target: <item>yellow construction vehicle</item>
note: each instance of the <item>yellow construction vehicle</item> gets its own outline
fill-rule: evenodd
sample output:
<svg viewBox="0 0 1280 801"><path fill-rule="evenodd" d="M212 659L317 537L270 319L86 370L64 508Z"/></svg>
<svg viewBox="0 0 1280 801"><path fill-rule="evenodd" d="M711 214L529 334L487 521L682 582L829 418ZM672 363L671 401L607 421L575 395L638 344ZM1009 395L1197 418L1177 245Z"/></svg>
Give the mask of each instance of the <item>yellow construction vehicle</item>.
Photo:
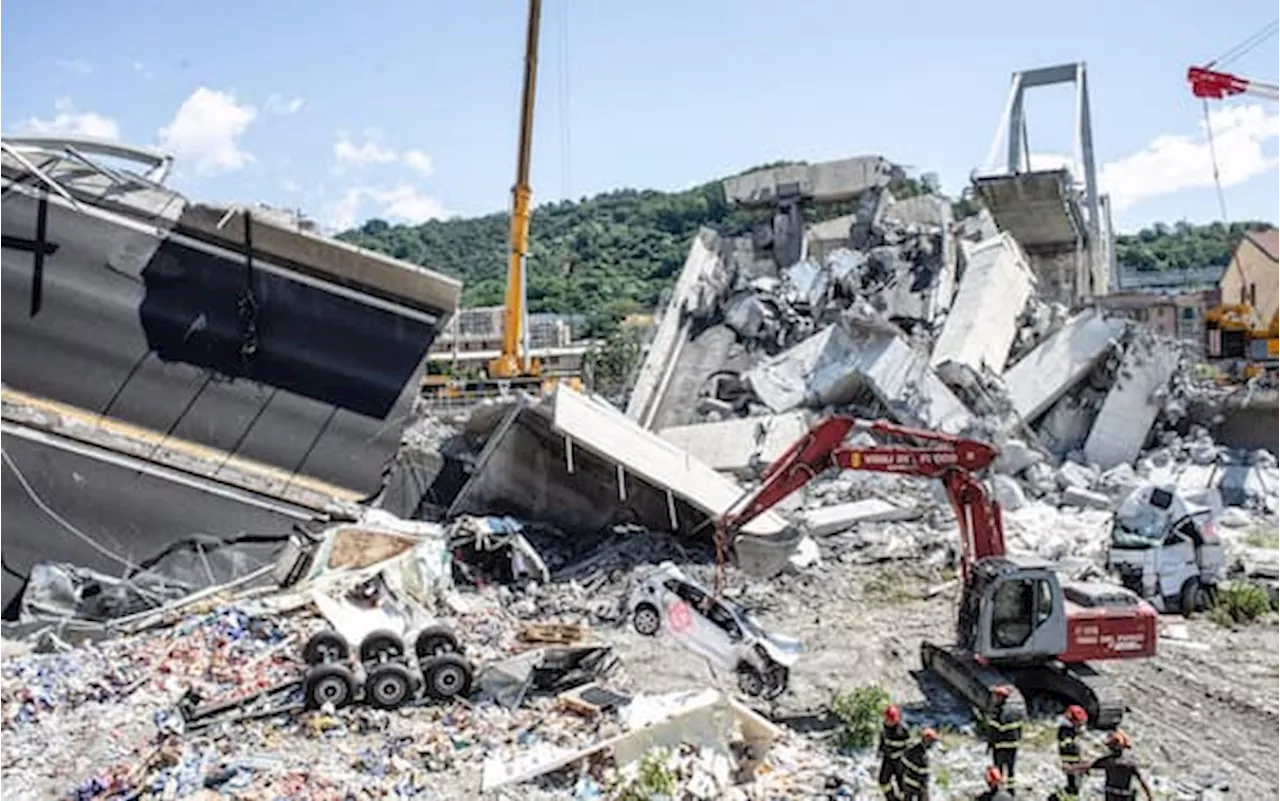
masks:
<svg viewBox="0 0 1280 801"><path fill-rule="evenodd" d="M541 0L530 0L529 4L515 183L512 192L507 279L503 315L501 351L487 365L485 378L477 381L428 375L423 379L424 394L441 399L465 399L484 396L514 388L545 392L563 380L575 389L583 388L579 377L544 376L540 360L529 353L526 299L526 283L532 190L529 182L541 7Z"/></svg>
<svg viewBox="0 0 1280 801"><path fill-rule="evenodd" d="M1215 360L1234 360L1242 363L1241 376L1246 379L1276 371L1277 363L1280 358L1280 313L1274 314L1269 322L1264 325L1250 304L1222 304L1209 309L1205 314L1206 346L1208 358Z"/></svg>

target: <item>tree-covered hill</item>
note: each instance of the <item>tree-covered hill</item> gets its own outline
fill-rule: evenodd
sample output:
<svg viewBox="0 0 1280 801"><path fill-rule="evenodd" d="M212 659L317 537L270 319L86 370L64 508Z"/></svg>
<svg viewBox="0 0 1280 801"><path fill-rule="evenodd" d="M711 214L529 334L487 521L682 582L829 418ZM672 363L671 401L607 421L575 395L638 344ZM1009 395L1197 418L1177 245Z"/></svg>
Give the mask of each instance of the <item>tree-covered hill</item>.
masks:
<svg viewBox="0 0 1280 801"><path fill-rule="evenodd" d="M530 310L587 314L591 333L610 329L626 313L651 311L681 270L691 239L701 225L709 225L731 233L742 233L770 215L769 210L740 210L727 205L719 180L681 192L623 189L581 200L545 204L534 210L531 222L528 287ZM509 215L497 213L475 218L432 221L413 226L393 225L377 218L339 235L341 239L463 279L465 306L501 305L504 291ZM1140 270L1172 270L1226 263L1243 232L1262 223L1198 226L1180 223L1173 226L1158 225L1118 240L1118 259ZM894 195L901 198L936 189L936 177L927 174L893 187ZM810 219L828 218L853 211L853 203L807 209ZM957 201L956 212L963 214L974 208L968 200Z"/></svg>
<svg viewBox="0 0 1280 801"><path fill-rule="evenodd" d="M1257 221L1234 222L1229 224L1218 223L1196 226L1184 221L1171 226L1161 223L1142 229L1137 234L1117 236L1116 249L1117 259L1121 264L1142 272L1197 269L1209 267L1224 267L1229 264L1233 251L1247 231L1271 228L1270 224Z"/></svg>

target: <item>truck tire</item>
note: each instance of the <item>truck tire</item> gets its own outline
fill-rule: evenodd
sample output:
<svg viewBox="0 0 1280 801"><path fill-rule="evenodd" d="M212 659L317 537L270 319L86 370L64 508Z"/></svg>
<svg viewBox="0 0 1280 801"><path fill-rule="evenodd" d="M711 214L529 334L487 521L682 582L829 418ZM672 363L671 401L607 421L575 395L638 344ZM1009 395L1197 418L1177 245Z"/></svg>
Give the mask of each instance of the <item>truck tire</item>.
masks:
<svg viewBox="0 0 1280 801"><path fill-rule="evenodd" d="M308 671L304 679L304 695L305 705L310 709L318 709L327 704L332 704L335 709L343 708L351 702L355 693L356 681L350 670L342 664L321 664Z"/></svg>
<svg viewBox="0 0 1280 801"><path fill-rule="evenodd" d="M415 683L413 675L405 666L395 663L387 663L378 666L369 672L365 684L365 699L369 705L379 709L395 709L405 704L412 698Z"/></svg>
<svg viewBox="0 0 1280 801"><path fill-rule="evenodd" d="M421 631L415 639L415 654L420 662L445 653L460 653L458 638L447 628L442 626L432 626Z"/></svg>
<svg viewBox="0 0 1280 801"><path fill-rule="evenodd" d="M346 660L350 653L350 647L346 640L335 631L323 630L312 635L304 646L303 655L305 663L311 666L328 663L337 663Z"/></svg>
<svg viewBox="0 0 1280 801"><path fill-rule="evenodd" d="M361 662L373 663L397 660L405 654L405 645L401 637L393 631L381 629L370 632L363 640L360 645L359 654Z"/></svg>
<svg viewBox="0 0 1280 801"><path fill-rule="evenodd" d="M1190 617L1195 613L1207 611L1212 603L1212 591L1210 587L1202 583L1197 578L1192 578L1184 582L1179 597L1179 611L1185 617Z"/></svg>
<svg viewBox="0 0 1280 801"><path fill-rule="evenodd" d="M472 668L466 660L456 654L445 654L427 660L422 666L427 694L436 699L444 700L469 694L472 682Z"/></svg>

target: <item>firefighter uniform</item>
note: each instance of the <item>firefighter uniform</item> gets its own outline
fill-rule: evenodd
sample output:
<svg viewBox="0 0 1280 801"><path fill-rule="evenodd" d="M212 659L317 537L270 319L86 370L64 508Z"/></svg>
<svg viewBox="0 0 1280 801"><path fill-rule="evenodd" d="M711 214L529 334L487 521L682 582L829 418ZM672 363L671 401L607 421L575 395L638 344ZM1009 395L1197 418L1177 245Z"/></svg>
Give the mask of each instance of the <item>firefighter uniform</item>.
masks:
<svg viewBox="0 0 1280 801"><path fill-rule="evenodd" d="M904 753L902 758L903 774L903 793L902 798L906 801L922 801L926 798L930 777L928 750L930 743L927 739L921 738L912 744Z"/></svg>
<svg viewBox="0 0 1280 801"><path fill-rule="evenodd" d="M1066 789L1058 794L1059 801L1078 801L1082 782L1080 774L1069 771L1081 762L1081 750L1078 740L1080 727L1068 718L1064 718L1058 728L1057 733L1058 755L1066 776Z"/></svg>
<svg viewBox="0 0 1280 801"><path fill-rule="evenodd" d="M909 745L910 736L906 725L900 722L894 723L884 722L880 736L879 749L881 760L878 779L879 786L886 799L893 801L902 798L903 792L904 774L902 758Z"/></svg>
<svg viewBox="0 0 1280 801"><path fill-rule="evenodd" d="M1008 707L1003 698L999 698L993 711L989 717L978 711L977 715L985 735L994 765L1001 769L1006 779L1006 788L1010 795L1015 795L1015 767L1017 752L1020 742L1023 722L1020 714Z"/></svg>
<svg viewBox="0 0 1280 801"><path fill-rule="evenodd" d="M1089 771L1100 770L1104 772L1104 801L1136 801L1137 793L1133 786L1135 781L1140 781L1140 772L1136 762L1130 757L1122 752L1112 752L1094 761L1089 767Z"/></svg>

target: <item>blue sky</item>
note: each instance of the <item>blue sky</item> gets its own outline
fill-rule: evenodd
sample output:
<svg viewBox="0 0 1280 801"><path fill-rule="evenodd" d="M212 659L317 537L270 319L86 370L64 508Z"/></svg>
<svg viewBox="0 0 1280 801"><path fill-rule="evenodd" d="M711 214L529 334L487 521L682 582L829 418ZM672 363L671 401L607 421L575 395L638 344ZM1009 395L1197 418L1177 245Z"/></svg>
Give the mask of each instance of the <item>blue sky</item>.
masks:
<svg viewBox="0 0 1280 801"><path fill-rule="evenodd" d="M1056 16L1037 19L1026 2L869 3L816 0L784 4L751 0L545 0L533 168L535 203L623 187L679 189L776 159L824 160L872 152L940 177L953 193L986 158L1014 70L1082 60L1088 65L1098 161L1122 231L1156 220L1210 221L1221 218L1206 158L1202 107L1185 86L1185 67L1216 57L1277 17L1273 0L1223 0L1211 9L1202 2L1082 2L1042 6ZM498 211L507 205L513 172L525 15L523 0L339 2L335 0L193 3L11 0L4 18L2 130L60 130L116 136L132 144L161 145L180 157L172 183L195 198L297 207L333 226L377 216L410 220ZM1278 219L1277 103L1237 100L1212 104L1218 153L1230 217ZM1037 155L1069 154L1073 142L1069 89L1039 89L1029 100L1030 147ZM1237 74L1276 81L1280 49L1275 37L1229 66Z"/></svg>

